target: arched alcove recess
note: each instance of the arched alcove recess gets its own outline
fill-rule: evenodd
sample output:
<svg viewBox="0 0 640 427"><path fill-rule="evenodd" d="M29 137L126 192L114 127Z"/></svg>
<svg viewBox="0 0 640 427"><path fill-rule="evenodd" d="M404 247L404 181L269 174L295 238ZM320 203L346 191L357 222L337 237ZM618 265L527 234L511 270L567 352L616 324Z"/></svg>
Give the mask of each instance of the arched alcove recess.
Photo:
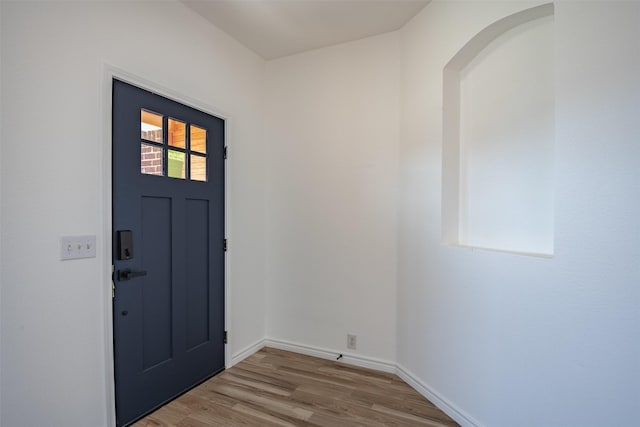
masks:
<svg viewBox="0 0 640 427"><path fill-rule="evenodd" d="M549 256L553 254L553 158L554 134L553 18L554 4L545 4L524 10L495 22L473 37L445 66L443 74L443 121L442 210L443 242L454 246L474 247L534 255Z"/></svg>

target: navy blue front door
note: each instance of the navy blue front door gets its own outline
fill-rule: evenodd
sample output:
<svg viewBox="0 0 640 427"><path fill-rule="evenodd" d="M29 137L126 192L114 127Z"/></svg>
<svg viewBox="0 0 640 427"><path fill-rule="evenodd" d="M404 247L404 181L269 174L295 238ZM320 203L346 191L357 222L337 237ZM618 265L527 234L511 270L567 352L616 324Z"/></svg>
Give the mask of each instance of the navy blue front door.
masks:
<svg viewBox="0 0 640 427"><path fill-rule="evenodd" d="M117 80L113 81L113 239L114 289L113 316L117 426L129 424L224 368L224 120Z"/></svg>

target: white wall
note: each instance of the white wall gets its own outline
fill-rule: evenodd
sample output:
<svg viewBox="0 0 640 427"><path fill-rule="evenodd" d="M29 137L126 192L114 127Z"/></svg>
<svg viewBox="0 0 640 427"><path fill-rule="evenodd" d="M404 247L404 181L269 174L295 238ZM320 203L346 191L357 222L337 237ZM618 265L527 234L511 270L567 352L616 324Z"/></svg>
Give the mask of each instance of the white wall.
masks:
<svg viewBox="0 0 640 427"><path fill-rule="evenodd" d="M266 108L269 142L268 252L267 337L385 361L395 361L397 154L399 124L400 50L398 32L267 62L266 70ZM346 336L349 332L358 336L357 351L346 350Z"/></svg>
<svg viewBox="0 0 640 427"><path fill-rule="evenodd" d="M2 110L2 101L3 97L2 92L2 87L3 83L2 74L3 67L2 66L3 61L2 54L2 32L0 28L0 168L2 164L2 139L3 133L2 131L3 127L2 123L3 119ZM3 209L2 174L0 169L0 272L3 271L3 265L2 245L1 243L4 239L1 225L2 223ZM2 341L1 337L2 325L2 317L0 314L0 426L2 423L2 356ZM2 274L0 273L0 310L2 306ZM0 4L0 24L2 21L3 9L1 1Z"/></svg>
<svg viewBox="0 0 640 427"><path fill-rule="evenodd" d="M2 266L1 277L2 415L1 424L8 427L73 426L107 426L109 421L109 389L106 375L108 364L105 324L108 291L103 273L111 255L104 253L106 217L104 198L105 131L111 126L106 120L103 63L110 64L182 95L206 103L229 115L230 174L231 248L230 349L232 353L264 337L264 214L265 178L263 162L262 113L263 61L177 2L2 2L2 164L0 169L2 202L1 233ZM60 262L58 258L58 237L63 234L97 234L99 246L97 259Z"/></svg>
<svg viewBox="0 0 640 427"><path fill-rule="evenodd" d="M638 43L640 36L640 3L557 2L555 10L555 121L555 257L547 259L443 246L441 240L442 67L473 36L494 21L531 5L519 2L432 2L403 29L403 112L401 124L400 169L398 340L398 363L424 386L458 408L463 423L490 426L591 426L640 424L637 407L640 396L640 232L637 221L640 216L640 155L638 110L640 94Z"/></svg>
<svg viewBox="0 0 640 427"><path fill-rule="evenodd" d="M471 246L530 253L553 254L554 106L554 21L552 16L533 20L510 30L493 41L460 72L460 154L459 158L460 182L459 243Z"/></svg>

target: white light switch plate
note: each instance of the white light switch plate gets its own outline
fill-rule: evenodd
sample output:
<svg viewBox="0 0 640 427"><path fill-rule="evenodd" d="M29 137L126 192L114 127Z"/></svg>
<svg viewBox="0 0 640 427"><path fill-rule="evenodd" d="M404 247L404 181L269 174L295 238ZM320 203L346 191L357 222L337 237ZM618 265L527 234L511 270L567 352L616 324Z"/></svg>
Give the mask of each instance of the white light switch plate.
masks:
<svg viewBox="0 0 640 427"><path fill-rule="evenodd" d="M60 239L60 254L61 260L67 260L85 258L92 258L96 257L96 235L85 235L83 236L62 236Z"/></svg>

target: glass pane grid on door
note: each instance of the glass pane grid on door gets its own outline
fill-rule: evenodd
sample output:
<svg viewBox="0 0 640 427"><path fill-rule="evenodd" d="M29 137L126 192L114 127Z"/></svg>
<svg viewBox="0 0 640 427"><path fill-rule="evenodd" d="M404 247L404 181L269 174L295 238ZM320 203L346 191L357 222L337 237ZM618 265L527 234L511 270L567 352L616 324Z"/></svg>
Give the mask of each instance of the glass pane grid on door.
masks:
<svg viewBox="0 0 640 427"><path fill-rule="evenodd" d="M141 143L140 170L142 174L161 176L178 179L207 182L207 130L200 126L155 112L141 108L140 115L140 127Z"/></svg>

